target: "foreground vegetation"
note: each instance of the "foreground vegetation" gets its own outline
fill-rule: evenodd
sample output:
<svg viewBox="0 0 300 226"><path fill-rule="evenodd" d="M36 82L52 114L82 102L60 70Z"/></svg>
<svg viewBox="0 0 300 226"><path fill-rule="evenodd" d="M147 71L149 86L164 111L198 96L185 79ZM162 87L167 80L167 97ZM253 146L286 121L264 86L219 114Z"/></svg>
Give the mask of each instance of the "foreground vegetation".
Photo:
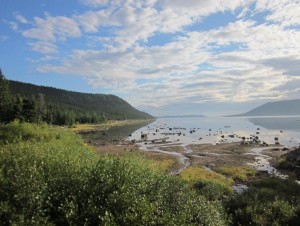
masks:
<svg viewBox="0 0 300 226"><path fill-rule="evenodd" d="M204 196L199 196L187 186L178 178L150 169L145 161L130 155L121 159L114 157L99 157L76 136L71 132L51 127L15 122L1 127L0 140L1 144L0 149L0 221L5 225L11 224L62 225L98 225L189 225L224 225L227 221L224 209L219 202L209 201Z"/></svg>
<svg viewBox="0 0 300 226"><path fill-rule="evenodd" d="M250 225L300 225L300 187L296 182L272 178L268 178L254 182L247 191L237 195L229 187L234 179L226 176L233 174L227 170L221 168L220 173L224 172L224 175L211 174L216 180L209 180L199 168L193 168L193 175L189 176L187 171L184 177L189 183L176 176L169 176L161 170L153 169L153 163L129 153L118 157L97 155L91 148L84 144L80 138L71 131L45 125L38 125L26 123L14 122L0 126L0 221L2 225ZM220 178L224 183L219 183Z"/></svg>

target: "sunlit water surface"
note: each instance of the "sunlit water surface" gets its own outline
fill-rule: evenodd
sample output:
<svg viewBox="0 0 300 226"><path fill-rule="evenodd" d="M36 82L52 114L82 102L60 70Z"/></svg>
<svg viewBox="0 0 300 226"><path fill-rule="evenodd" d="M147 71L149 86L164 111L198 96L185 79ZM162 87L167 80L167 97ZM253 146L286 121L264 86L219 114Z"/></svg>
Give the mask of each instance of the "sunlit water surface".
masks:
<svg viewBox="0 0 300 226"><path fill-rule="evenodd" d="M274 117L252 118L240 118L218 117L177 118L160 118L148 125L138 129L127 139L132 140L141 140L141 134L147 134L147 140L165 139L168 142L182 144L182 145L195 144L211 143L211 144L242 141L242 137L248 138L251 136L257 136L260 140L273 145L276 141L287 147L298 147L300 142L300 116L298 117Z"/></svg>

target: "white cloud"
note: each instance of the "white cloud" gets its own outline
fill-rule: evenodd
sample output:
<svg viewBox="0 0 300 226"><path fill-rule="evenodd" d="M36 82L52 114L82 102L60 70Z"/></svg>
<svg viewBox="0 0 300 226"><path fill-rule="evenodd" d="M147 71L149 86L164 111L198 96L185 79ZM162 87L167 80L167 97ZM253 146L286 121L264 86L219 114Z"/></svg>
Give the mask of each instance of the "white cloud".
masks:
<svg viewBox="0 0 300 226"><path fill-rule="evenodd" d="M12 30L14 31L18 31L19 27L17 23L15 22L9 22L9 24Z"/></svg>
<svg viewBox="0 0 300 226"><path fill-rule="evenodd" d="M27 37L28 38L36 39L42 41L53 41L51 42L59 41L63 41L67 39L65 38L77 38L81 36L81 32L78 25L73 19L61 16L54 17L48 16L47 15L45 19L44 19L37 17L33 18L35 23L33 28L28 29L23 32L23 36Z"/></svg>
<svg viewBox="0 0 300 226"><path fill-rule="evenodd" d="M233 11L241 7L245 7L251 4L254 1L238 0L230 1L230 3L225 4L220 0L209 1L205 2L199 1L163 0L159 1L155 0L142 2L137 0L129 0L125 1L112 1L108 2L104 1L87 1L94 5L106 5L107 7L97 11L89 11L78 16L77 18L84 30L88 32L101 32L101 27L113 26L117 29L111 28L112 33L115 38L110 39L110 46L113 47L117 51L123 51L134 46L139 41L147 41L149 37L161 32L164 33L174 33L182 30L184 27L192 24L211 14L226 11ZM160 7L153 7L157 4Z"/></svg>
<svg viewBox="0 0 300 226"><path fill-rule="evenodd" d="M97 6L101 6L106 5L109 3L109 0L80 0L83 4L95 7Z"/></svg>
<svg viewBox="0 0 300 226"><path fill-rule="evenodd" d="M9 39L9 37L5 35L0 35L0 41L3 42Z"/></svg>
<svg viewBox="0 0 300 226"><path fill-rule="evenodd" d="M300 7L300 1L298 0L258 0L256 3L256 10L259 12L266 11L270 11L271 13L265 18L269 21L276 22L284 26L293 26L300 25L300 13L299 15Z"/></svg>
<svg viewBox="0 0 300 226"><path fill-rule="evenodd" d="M29 44L29 45L31 49L31 50L42 53L47 54L51 53L55 53L58 52L58 47L54 44L50 42L42 41L37 41L39 42L34 42Z"/></svg>
<svg viewBox="0 0 300 226"><path fill-rule="evenodd" d="M38 17L34 17L34 23L33 28L30 28L23 31L22 34L24 37L32 39L29 45L31 50L42 53L46 54L50 53L54 53L58 51L58 46L55 44L58 42L65 41L69 38L77 38L81 37L81 31L77 22L71 18L60 16L54 17L47 15L45 19ZM32 40L36 40L35 42Z"/></svg>
<svg viewBox="0 0 300 226"><path fill-rule="evenodd" d="M15 15L16 19L19 23L26 24L28 23L27 19L23 16L20 14L16 13Z"/></svg>
<svg viewBox="0 0 300 226"><path fill-rule="evenodd" d="M296 12L299 5L299 1L276 0L272 1L262 0L234 0L225 2L220 0L201 1L189 0L161 0L145 1L131 0L123 1L87 0L83 2L92 7L87 11L72 17L58 17L35 18L35 22L33 27L23 32L24 36L38 41L30 43L32 50L44 53L53 53L59 51L59 42L72 38L77 38L87 35L89 40L93 39L93 49L87 50L74 49L54 64L50 62L39 65L38 71L65 74L71 74L84 77L91 86L109 88L116 94L121 93L127 96L129 101L136 106L150 105L157 108L165 105L185 102L195 104L210 102L245 102L285 98L290 95L286 87L292 87L293 80L299 82L299 65L300 34L299 29L289 27L299 24L299 17ZM200 32L196 30L187 32L187 26L200 22L206 17L221 12L228 12L236 16L235 20L225 26ZM151 46L147 45L151 37L162 34L173 35L172 39L161 45L155 43ZM255 21L255 13L266 12L265 21ZM252 13L251 20L246 17L255 2L255 9ZM291 96L300 93L299 89L293 88ZM101 48L97 48L97 42L101 43ZM287 11L279 9L284 6Z"/></svg>
<svg viewBox="0 0 300 226"><path fill-rule="evenodd" d="M192 103L201 103L209 101L238 102L251 101L261 99L271 99L282 98L285 94L276 88L289 81L286 74L288 69L298 68L298 62L287 61L291 64L282 64L279 69L278 62L274 65L269 63L274 57L288 55L297 51L299 32L293 31L287 31L275 25L255 25L254 21L238 21L220 29L203 32L192 32L183 37L163 46L146 47L139 46L130 51L123 52L101 51L77 51L59 67L48 67L39 69L61 73L71 73L84 76L95 86L112 88L116 92L135 93L139 98L134 97L129 100L137 106L142 106L146 102L150 105L157 107L186 100ZM212 48L208 47L208 43L215 43L219 48L234 43L241 43L245 45L245 49L232 51L225 53L215 53ZM207 62L213 66L214 70L199 69L199 65ZM142 79L149 81L141 84L137 82ZM276 34L277 39L272 38L271 34ZM282 58L277 61L282 62Z"/></svg>

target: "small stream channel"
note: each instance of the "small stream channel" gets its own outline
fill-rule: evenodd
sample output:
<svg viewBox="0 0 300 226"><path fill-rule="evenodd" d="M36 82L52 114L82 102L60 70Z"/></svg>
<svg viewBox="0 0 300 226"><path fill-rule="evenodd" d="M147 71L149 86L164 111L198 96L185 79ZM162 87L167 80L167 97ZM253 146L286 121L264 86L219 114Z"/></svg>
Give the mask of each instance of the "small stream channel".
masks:
<svg viewBox="0 0 300 226"><path fill-rule="evenodd" d="M166 151L159 149L159 146L154 145L150 145L140 144L140 150L148 152L155 152L172 155L177 157L179 161L180 167L179 169L175 170L170 173L171 175L175 175L179 174L185 169L190 166L190 163L189 158L180 153L168 151Z"/></svg>
<svg viewBox="0 0 300 226"><path fill-rule="evenodd" d="M284 179L288 178L288 175L283 174L281 173L275 168L270 165L270 161L272 157L263 154L261 153L265 150L271 149L268 147L264 147L262 148L254 148L250 150L252 152L248 153L245 154L249 155L255 155L255 163L248 163L248 165L254 166L257 171L261 171L266 172L270 174L281 178Z"/></svg>

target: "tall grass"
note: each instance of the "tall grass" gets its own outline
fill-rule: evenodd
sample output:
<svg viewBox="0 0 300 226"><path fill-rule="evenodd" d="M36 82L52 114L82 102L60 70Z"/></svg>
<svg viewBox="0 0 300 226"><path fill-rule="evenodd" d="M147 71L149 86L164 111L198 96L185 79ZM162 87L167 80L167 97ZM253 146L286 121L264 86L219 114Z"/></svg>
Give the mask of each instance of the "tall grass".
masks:
<svg viewBox="0 0 300 226"><path fill-rule="evenodd" d="M209 171L201 167L197 167L191 166L182 171L181 174L180 174L183 179L191 183L195 183L199 181L208 181L220 184L229 188L230 189L231 189L233 184L233 180L230 178L228 178L221 174L217 173L213 171Z"/></svg>
<svg viewBox="0 0 300 226"><path fill-rule="evenodd" d="M252 167L244 165L245 166L225 166L217 168L216 171L220 173L230 177L234 179L235 180L243 181L254 177L256 173L256 170Z"/></svg>

